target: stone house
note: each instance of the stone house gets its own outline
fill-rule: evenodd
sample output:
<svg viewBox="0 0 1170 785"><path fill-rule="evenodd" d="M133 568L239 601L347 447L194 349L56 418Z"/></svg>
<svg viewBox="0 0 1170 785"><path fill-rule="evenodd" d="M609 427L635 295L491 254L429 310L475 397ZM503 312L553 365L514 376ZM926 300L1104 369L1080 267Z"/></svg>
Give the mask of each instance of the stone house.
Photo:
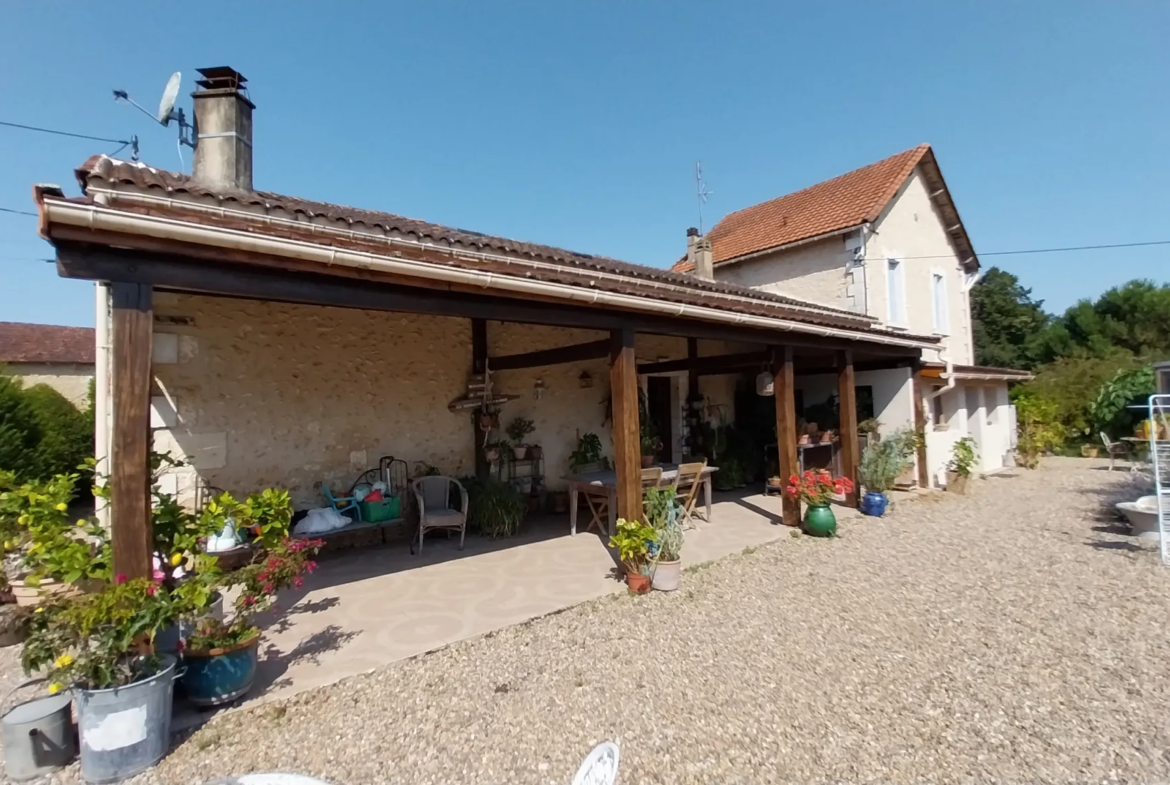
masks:
<svg viewBox="0 0 1170 785"><path fill-rule="evenodd" d="M56 390L81 410L87 406L89 384L94 377L95 361L95 332L93 328L10 322L0 322L0 362L8 374L21 379L26 388L43 383Z"/></svg>
<svg viewBox="0 0 1170 785"><path fill-rule="evenodd" d="M976 441L980 470L989 473L1011 463L1015 441L1014 412L1008 398L1008 384L1030 378L1022 371L974 366L969 290L979 277L979 261L930 145L922 145L838 177L726 215L703 237L688 231L686 256L673 266L675 271L767 292L774 292L871 317L891 332L936 336L938 352L922 358L916 386L913 367L857 370L858 398L873 408L865 413L878 419L884 432L915 425L916 406L924 410L927 464L919 479L924 483L942 483L954 442L967 435ZM796 380L805 407L822 401L835 392L836 378L812 375Z"/></svg>

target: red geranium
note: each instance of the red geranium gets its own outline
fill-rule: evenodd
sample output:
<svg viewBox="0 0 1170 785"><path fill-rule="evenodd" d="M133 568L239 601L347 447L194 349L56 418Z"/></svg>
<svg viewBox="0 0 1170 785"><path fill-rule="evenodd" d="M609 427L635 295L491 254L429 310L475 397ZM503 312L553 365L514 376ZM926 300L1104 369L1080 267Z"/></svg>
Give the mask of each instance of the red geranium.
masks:
<svg viewBox="0 0 1170 785"><path fill-rule="evenodd" d="M828 471L817 471L807 470L801 475L791 475L785 493L791 498L799 499L804 505L827 505L834 495L844 495L852 492L854 488L853 482L847 478L841 477L834 478Z"/></svg>

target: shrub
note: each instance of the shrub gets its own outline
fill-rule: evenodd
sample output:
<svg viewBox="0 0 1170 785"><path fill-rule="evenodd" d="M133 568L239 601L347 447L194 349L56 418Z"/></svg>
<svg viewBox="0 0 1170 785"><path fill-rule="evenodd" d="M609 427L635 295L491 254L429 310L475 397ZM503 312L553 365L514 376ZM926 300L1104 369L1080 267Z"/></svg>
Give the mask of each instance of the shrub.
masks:
<svg viewBox="0 0 1170 785"><path fill-rule="evenodd" d="M1018 435L1017 452L1021 465L1027 468L1035 468L1038 464L1041 455L1061 449L1065 441L1066 429L1059 420L1059 406L1054 402L1034 393L1026 390L1015 396Z"/></svg>
<svg viewBox="0 0 1170 785"><path fill-rule="evenodd" d="M467 481L468 499L468 523L475 530L491 538L507 537L515 534L522 523L527 507L521 492L509 483L493 478L473 479Z"/></svg>
<svg viewBox="0 0 1170 785"><path fill-rule="evenodd" d="M899 474L912 463L910 456L913 451L913 441L901 437L900 432L885 440L869 442L862 455L859 468L860 479L868 492L884 493L893 488Z"/></svg>
<svg viewBox="0 0 1170 785"><path fill-rule="evenodd" d="M20 380L6 375L0 375L0 469L14 473L19 480L33 479L38 476L36 448L41 438L39 421L24 393Z"/></svg>
<svg viewBox="0 0 1170 785"><path fill-rule="evenodd" d="M1089 408L1089 413L1094 433L1102 431L1115 436L1121 433L1131 433L1135 423L1145 418L1144 414L1128 408L1131 404L1146 403L1147 397L1155 392L1155 382L1153 368L1149 366L1130 370L1120 370L1100 386Z"/></svg>
<svg viewBox="0 0 1170 785"><path fill-rule="evenodd" d="M25 399L37 422L41 434L35 450L34 475L35 479L43 479L76 471L94 451L92 420L56 390L44 384L39 384L23 391Z"/></svg>

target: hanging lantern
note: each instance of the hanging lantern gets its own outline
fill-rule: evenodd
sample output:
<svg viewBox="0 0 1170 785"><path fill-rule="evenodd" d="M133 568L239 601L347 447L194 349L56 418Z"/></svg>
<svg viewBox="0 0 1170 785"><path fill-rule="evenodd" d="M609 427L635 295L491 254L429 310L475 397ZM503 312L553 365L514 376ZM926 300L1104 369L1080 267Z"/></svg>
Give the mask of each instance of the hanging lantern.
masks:
<svg viewBox="0 0 1170 785"><path fill-rule="evenodd" d="M764 370L756 376L756 389L757 395L767 397L774 396L774 375Z"/></svg>
<svg viewBox="0 0 1170 785"><path fill-rule="evenodd" d="M592 388L593 384L593 380L588 371L582 371L578 378L580 388L586 389L587 388Z"/></svg>

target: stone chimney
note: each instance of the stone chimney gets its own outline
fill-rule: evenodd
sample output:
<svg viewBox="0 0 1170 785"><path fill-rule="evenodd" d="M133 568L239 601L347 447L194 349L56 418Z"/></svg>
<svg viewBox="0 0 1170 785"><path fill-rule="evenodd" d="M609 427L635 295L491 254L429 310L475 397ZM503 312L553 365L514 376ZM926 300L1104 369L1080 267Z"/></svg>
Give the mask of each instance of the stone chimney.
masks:
<svg viewBox="0 0 1170 785"><path fill-rule="evenodd" d="M712 246L710 240L700 235L698 229L692 227L687 229L687 261L694 265L693 273L696 277L706 280L714 280Z"/></svg>
<svg viewBox="0 0 1170 785"><path fill-rule="evenodd" d="M194 100L194 122L196 142L192 175L196 181L212 190L253 190L252 127L252 114L255 107L248 97L245 77L229 67L197 69L203 79L197 80L198 90L191 95Z"/></svg>

